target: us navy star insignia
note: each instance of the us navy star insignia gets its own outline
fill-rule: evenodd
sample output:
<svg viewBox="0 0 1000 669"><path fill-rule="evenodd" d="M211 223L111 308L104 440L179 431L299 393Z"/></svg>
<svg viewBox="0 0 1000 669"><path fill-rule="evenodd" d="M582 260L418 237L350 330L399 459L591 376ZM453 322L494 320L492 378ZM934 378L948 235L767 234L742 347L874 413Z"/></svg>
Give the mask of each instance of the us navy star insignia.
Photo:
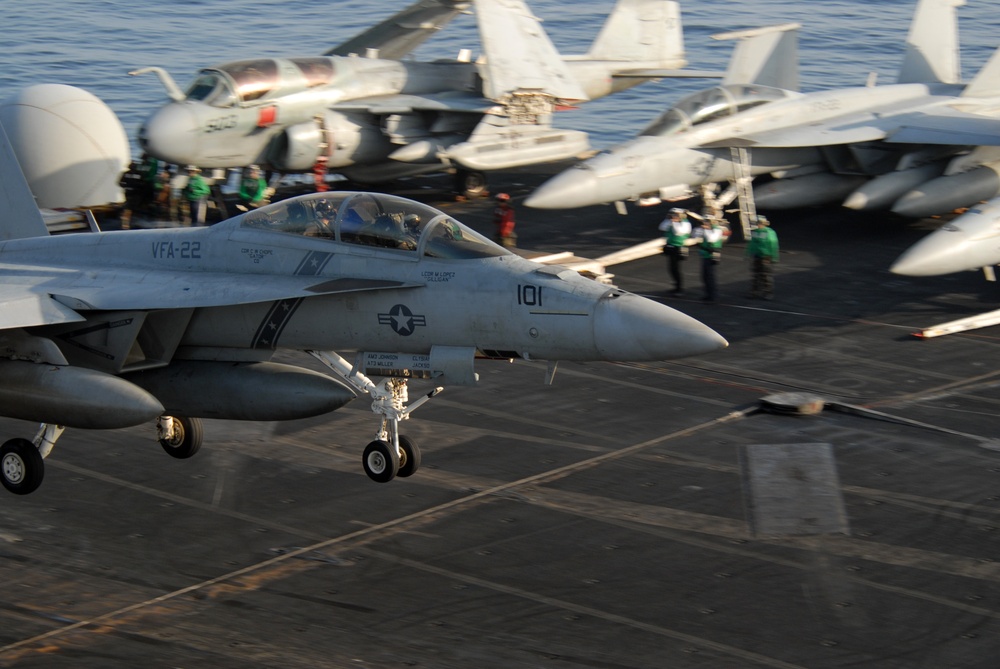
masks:
<svg viewBox="0 0 1000 669"><path fill-rule="evenodd" d="M423 315L415 315L409 308L401 304L392 307L388 313L380 313L378 316L380 325L389 325L395 332L401 336L408 336L412 334L417 326L426 326L426 317Z"/></svg>

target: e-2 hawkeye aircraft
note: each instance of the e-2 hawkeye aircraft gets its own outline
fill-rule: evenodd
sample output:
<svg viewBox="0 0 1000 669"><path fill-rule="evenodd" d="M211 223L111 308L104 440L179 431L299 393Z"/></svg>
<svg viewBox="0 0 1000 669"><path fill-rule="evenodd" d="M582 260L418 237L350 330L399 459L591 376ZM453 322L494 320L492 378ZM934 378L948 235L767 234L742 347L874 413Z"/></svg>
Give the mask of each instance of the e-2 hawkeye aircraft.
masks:
<svg viewBox="0 0 1000 669"><path fill-rule="evenodd" d="M757 207L775 209L839 202L854 209L890 209L906 216L923 216L970 204L984 197L984 182L991 197L999 188L1000 119L996 112L1000 94L1000 57L994 56L968 86L960 81L956 10L965 0L919 0L908 34L896 84L798 93L796 24L730 33L716 37L740 38L721 86L690 95L660 116L639 137L597 155L545 182L526 200L528 207L569 208L655 196L666 198L686 196L691 187L728 180L741 173L750 176L772 173L781 177L752 191ZM970 146L988 145L967 155ZM993 166L974 169L993 160Z"/></svg>
<svg viewBox="0 0 1000 669"><path fill-rule="evenodd" d="M561 56L523 0L421 0L390 19L319 57L247 59L203 69L184 93L162 67L148 67L130 73L156 72L172 100L149 116L138 133L143 150L170 163L211 168L237 168L259 163L280 173L306 172L323 160L328 169L358 183L384 183L397 178L455 167L460 171L460 188L473 192L486 184L483 172L575 157L590 146L585 132L552 128L552 112L662 77L718 75L677 69L686 66L679 6L668 0L619 0L587 55ZM399 60L424 39L460 12L475 9L484 55L474 63L467 53L457 59L428 61ZM407 26L421 33L408 36Z"/></svg>
<svg viewBox="0 0 1000 669"><path fill-rule="evenodd" d="M316 193L274 203L209 227L104 232L50 237L5 133L0 129L0 415L42 423L33 441L14 437L0 446L0 482L13 493L31 493L42 481L45 458L65 428L114 429L157 420L160 443L171 456L189 457L201 446L203 417L264 421L303 418L333 410L366 392L382 422L376 439L363 451L364 471L377 482L412 474L421 462L418 447L398 431L399 422L440 389L409 403L407 379L426 378L438 383L473 384L475 358L637 361L696 355L726 346L725 340L707 326L666 306L590 280L571 270L526 261L429 206L394 196L352 192ZM337 378L271 360L277 350L306 351L327 365ZM355 351L351 361L335 351Z"/></svg>

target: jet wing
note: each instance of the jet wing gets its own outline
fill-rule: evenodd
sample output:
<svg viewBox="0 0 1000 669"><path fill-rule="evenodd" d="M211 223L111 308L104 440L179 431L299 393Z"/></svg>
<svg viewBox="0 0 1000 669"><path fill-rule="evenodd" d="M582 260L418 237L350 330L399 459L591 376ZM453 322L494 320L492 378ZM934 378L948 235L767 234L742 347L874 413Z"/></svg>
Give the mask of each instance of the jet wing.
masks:
<svg viewBox="0 0 1000 669"><path fill-rule="evenodd" d="M329 109L344 112L364 112L376 115L403 114L418 111L448 111L483 114L496 105L494 102L480 97L457 92L447 92L433 95L399 95L371 97L332 105Z"/></svg>
<svg viewBox="0 0 1000 669"><path fill-rule="evenodd" d="M0 305L4 306L0 320L0 327L22 327L79 320L77 310L145 310L216 307L294 299L341 293L418 287L423 284L383 280L305 276L267 276L214 272L196 273L160 271L114 270L88 272L70 272L38 281L36 276L32 285L8 284L0 289Z"/></svg>
<svg viewBox="0 0 1000 669"><path fill-rule="evenodd" d="M35 294L13 287L8 287L0 291L0 330L66 323L82 321L86 318L46 294Z"/></svg>
<svg viewBox="0 0 1000 669"><path fill-rule="evenodd" d="M721 71L694 70L680 69L633 69L613 72L611 77L630 79L638 78L645 79L676 78L699 78L720 79L724 77L725 72Z"/></svg>
<svg viewBox="0 0 1000 669"><path fill-rule="evenodd" d="M992 118L951 110L948 114L921 115L899 125L899 129L891 133L885 140L890 143L902 143L969 146L987 145L992 146L1000 146L1000 118Z"/></svg>
<svg viewBox="0 0 1000 669"><path fill-rule="evenodd" d="M327 51L322 55L331 56L346 56L352 54L365 54L368 49L377 49L381 58L396 60L403 58L436 33L460 13L465 12L471 3L454 0L419 0L400 12L359 34L338 46Z"/></svg>
<svg viewBox="0 0 1000 669"><path fill-rule="evenodd" d="M835 127L825 126L801 125L769 131L731 137L703 144L700 148L791 148L821 146L830 146L882 140L887 136L887 132L879 127L867 125L839 126Z"/></svg>
<svg viewBox="0 0 1000 669"><path fill-rule="evenodd" d="M538 90L564 100L584 101L589 99L540 25L540 20L533 14L522 0L475 0L476 14L485 60L483 82L484 95L493 100L499 100L506 94L521 89Z"/></svg>

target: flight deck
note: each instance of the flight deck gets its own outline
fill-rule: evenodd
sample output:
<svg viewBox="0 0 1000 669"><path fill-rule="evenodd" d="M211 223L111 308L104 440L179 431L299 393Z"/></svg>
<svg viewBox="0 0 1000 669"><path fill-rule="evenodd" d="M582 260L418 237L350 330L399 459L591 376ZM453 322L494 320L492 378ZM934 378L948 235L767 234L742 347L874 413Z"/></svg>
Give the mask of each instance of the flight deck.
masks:
<svg viewBox="0 0 1000 669"><path fill-rule="evenodd" d="M0 666L24 668L212 667L219 669L350 667L659 669L670 668L996 668L1000 651L1000 368L1000 329L990 328L921 341L910 333L940 322L1000 308L998 290L975 273L921 279L890 275L891 261L939 223L828 208L770 215L782 247L773 301L751 299L743 244L735 237L722 249L718 303L702 303L696 254L686 262L687 295L669 298L665 260L658 255L611 267L616 285L675 307L722 333L731 346L710 356L643 364L561 363L549 387L544 363L481 361L477 388L448 388L413 414L404 429L423 448L423 467L412 477L377 485L361 471L361 446L374 435L376 421L363 398L322 417L284 423L205 422L205 445L192 460L175 460L162 453L152 425L109 432L66 431L41 489L29 496L5 495L0 510ZM565 211L530 210L519 204L547 176L526 171L492 178L514 197L520 247L593 259L655 238L668 204L618 216L610 205ZM492 200L450 201L434 188L406 191L490 236ZM25 432L25 423L3 419L5 438Z"/></svg>

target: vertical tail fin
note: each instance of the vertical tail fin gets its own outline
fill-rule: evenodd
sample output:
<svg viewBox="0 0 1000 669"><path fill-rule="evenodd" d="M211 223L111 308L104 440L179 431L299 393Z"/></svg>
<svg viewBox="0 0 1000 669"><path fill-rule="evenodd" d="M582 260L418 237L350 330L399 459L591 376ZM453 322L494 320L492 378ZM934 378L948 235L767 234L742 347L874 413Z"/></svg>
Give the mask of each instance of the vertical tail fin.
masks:
<svg viewBox="0 0 1000 669"><path fill-rule="evenodd" d="M540 21L522 0L477 0L476 5L477 21L485 58L483 82L484 95L493 100L500 100L505 94L522 89L543 91L559 99L579 101L589 98L576 80L541 26Z"/></svg>
<svg viewBox="0 0 1000 669"><path fill-rule="evenodd" d="M643 67L680 68L686 65L680 10L677 2L665 0L618 0L587 54L587 58L592 60L623 61L641 63Z"/></svg>
<svg viewBox="0 0 1000 669"><path fill-rule="evenodd" d="M919 0L917 5L906 41L906 48L897 83L961 83L958 25L954 8L965 5L965 0Z"/></svg>
<svg viewBox="0 0 1000 669"><path fill-rule="evenodd" d="M42 217L6 132L0 123L0 240L6 240L42 236L48 236L48 230Z"/></svg>
<svg viewBox="0 0 1000 669"><path fill-rule="evenodd" d="M723 79L723 85L736 84L755 84L774 87L797 92L799 87L798 74L798 29L802 26L796 22L760 28L717 34L711 37L718 40L738 39Z"/></svg>

